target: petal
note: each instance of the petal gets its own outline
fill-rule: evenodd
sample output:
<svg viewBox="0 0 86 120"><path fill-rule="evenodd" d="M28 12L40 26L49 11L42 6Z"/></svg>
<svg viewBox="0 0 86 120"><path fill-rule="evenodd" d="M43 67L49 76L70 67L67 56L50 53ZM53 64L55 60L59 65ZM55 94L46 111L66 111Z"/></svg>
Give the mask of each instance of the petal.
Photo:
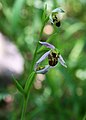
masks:
<svg viewBox="0 0 86 120"><path fill-rule="evenodd" d="M39 40L39 43L47 47L47 48L54 49L56 48L51 44L46 42L40 42Z"/></svg>
<svg viewBox="0 0 86 120"><path fill-rule="evenodd" d="M36 63L36 65L37 65L43 61L50 53L50 51L46 52Z"/></svg>
<svg viewBox="0 0 86 120"><path fill-rule="evenodd" d="M49 65L46 65L45 68L44 68L40 70L36 71L36 73L41 74L45 74L47 71L48 73L48 71L50 67Z"/></svg>
<svg viewBox="0 0 86 120"><path fill-rule="evenodd" d="M58 60L61 64L62 65L67 68L67 66L62 56L60 54Z"/></svg>
<svg viewBox="0 0 86 120"><path fill-rule="evenodd" d="M52 13L64 12L61 8L57 8L53 10Z"/></svg>
<svg viewBox="0 0 86 120"><path fill-rule="evenodd" d="M53 19L51 13L49 17L51 23L54 24Z"/></svg>

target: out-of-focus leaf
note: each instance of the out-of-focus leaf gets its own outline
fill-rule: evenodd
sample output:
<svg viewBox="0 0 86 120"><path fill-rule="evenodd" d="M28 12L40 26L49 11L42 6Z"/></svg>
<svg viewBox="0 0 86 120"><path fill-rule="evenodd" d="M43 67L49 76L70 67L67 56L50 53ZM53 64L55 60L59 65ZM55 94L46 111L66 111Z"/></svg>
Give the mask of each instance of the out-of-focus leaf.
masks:
<svg viewBox="0 0 86 120"><path fill-rule="evenodd" d="M14 83L17 88L20 92L20 93L25 94L23 87L21 86L19 82L15 79L13 75L12 75Z"/></svg>
<svg viewBox="0 0 86 120"><path fill-rule="evenodd" d="M78 40L76 43L69 56L69 60L70 66L75 66L78 60L79 56L81 53L83 49L84 45L84 40L80 39L82 40Z"/></svg>
<svg viewBox="0 0 86 120"><path fill-rule="evenodd" d="M66 38L64 39L67 39L71 36L76 32L79 30L82 30L84 28L84 24L79 22L80 23L75 23L69 26L69 28L65 29L64 35L62 35Z"/></svg>
<svg viewBox="0 0 86 120"><path fill-rule="evenodd" d="M85 114L82 120L86 120L86 114Z"/></svg>
<svg viewBox="0 0 86 120"><path fill-rule="evenodd" d="M0 101L6 99L4 98L10 94L7 93L0 93Z"/></svg>
<svg viewBox="0 0 86 120"><path fill-rule="evenodd" d="M17 26L20 18L21 12L21 11L26 0L16 0L13 7L12 12L12 22L11 20L13 29L17 29Z"/></svg>

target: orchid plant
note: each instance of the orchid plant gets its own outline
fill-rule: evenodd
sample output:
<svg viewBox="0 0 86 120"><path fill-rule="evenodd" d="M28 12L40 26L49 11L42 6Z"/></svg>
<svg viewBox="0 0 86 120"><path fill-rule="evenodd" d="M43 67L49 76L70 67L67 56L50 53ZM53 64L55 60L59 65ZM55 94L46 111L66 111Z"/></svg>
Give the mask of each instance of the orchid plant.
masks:
<svg viewBox="0 0 86 120"><path fill-rule="evenodd" d="M48 69L54 68L57 64L59 61L61 65L65 67L67 67L66 63L65 62L58 49L53 45L47 42L41 42L40 39L42 35L44 27L47 21L48 21L49 19L52 24L58 26L56 27L60 27L60 23L61 19L60 20L59 14L64 12L61 8L57 8L52 11L50 15L46 15L46 13L47 7L45 7L43 15L43 20L42 24L43 23L39 37L39 41L37 41L37 44L33 58L32 64L31 67L31 71L29 76L28 79L27 79L24 87L23 88L21 84L20 86L20 84L13 76L15 84L17 88L23 96L24 98L23 102L22 106L23 105L21 117L21 120L25 120L25 113L27 105L27 104L29 97L30 89L34 80L35 75L41 73L39 74L44 74L48 72L50 70ZM36 63L36 58L38 49L39 43L44 46L48 48L50 48L50 50L45 53L39 58L37 62ZM46 59L47 57L48 59L48 64L43 66L40 66L40 63Z"/></svg>

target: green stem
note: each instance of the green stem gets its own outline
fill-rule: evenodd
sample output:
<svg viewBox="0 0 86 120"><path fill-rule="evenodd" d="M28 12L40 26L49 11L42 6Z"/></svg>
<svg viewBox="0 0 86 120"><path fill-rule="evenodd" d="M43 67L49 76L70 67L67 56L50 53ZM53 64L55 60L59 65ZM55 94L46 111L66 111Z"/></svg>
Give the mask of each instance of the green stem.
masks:
<svg viewBox="0 0 86 120"><path fill-rule="evenodd" d="M27 103L27 100L24 96L23 106L21 118L21 120L25 120L25 115Z"/></svg>
<svg viewBox="0 0 86 120"><path fill-rule="evenodd" d="M21 120L25 120L25 112L26 112L27 103L28 103L29 95L30 94L30 88L31 88L35 76L35 73L34 76L32 77L31 81L30 78L29 79L27 79L27 81L26 81L27 84L25 84L25 89L24 89L26 91L27 90L27 93L26 93L28 95L24 96L24 103L23 103L23 109L22 110ZM34 64L35 63L35 59L37 54L38 46L39 45L39 41L37 42L36 49L35 49L35 53L34 53L33 62L32 62L32 66L31 66L31 73L32 73L33 70ZM42 36L43 30L44 29L45 23L43 25L41 29L41 32L40 32L39 40L40 40L41 37ZM30 84L28 85L28 88L26 87L27 84ZM30 80L30 83L28 82L28 80ZM31 75L31 74L30 74ZM27 88L27 89L26 88Z"/></svg>
<svg viewBox="0 0 86 120"><path fill-rule="evenodd" d="M35 62L35 60L37 53L39 42L38 40L37 43L34 55L32 63L31 72L33 71L33 67ZM42 35L43 29L44 29L45 23L44 23L41 29L40 36L39 37L39 41Z"/></svg>
<svg viewBox="0 0 86 120"><path fill-rule="evenodd" d="M31 73L33 71L33 67L34 65L37 52L38 48L39 41L38 40L37 44L34 55L31 68Z"/></svg>
<svg viewBox="0 0 86 120"><path fill-rule="evenodd" d="M21 120L25 120L25 114L28 102L30 91L31 86L34 80L34 78L36 74L34 74L31 80L30 79L29 78L29 80L27 79L29 81L30 80L31 81L29 83L28 89L26 89L27 87L26 85L24 89L25 90L28 90L25 92L29 93L25 96L24 95L24 100L23 107L22 111ZM27 81L26 80L26 82L27 82Z"/></svg>

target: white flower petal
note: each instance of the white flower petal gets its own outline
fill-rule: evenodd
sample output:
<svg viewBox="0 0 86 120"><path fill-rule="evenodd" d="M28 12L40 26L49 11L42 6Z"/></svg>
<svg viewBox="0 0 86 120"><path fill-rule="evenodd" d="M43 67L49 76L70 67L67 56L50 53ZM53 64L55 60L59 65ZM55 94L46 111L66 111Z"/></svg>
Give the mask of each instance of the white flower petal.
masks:
<svg viewBox="0 0 86 120"><path fill-rule="evenodd" d="M52 9L52 13L64 12L61 8L57 8L53 10Z"/></svg>
<svg viewBox="0 0 86 120"><path fill-rule="evenodd" d="M54 49L56 48L51 44L46 42L40 42L39 40L39 43L47 47L47 48Z"/></svg>
<svg viewBox="0 0 86 120"><path fill-rule="evenodd" d="M61 64L62 65L67 68L67 66L62 56L60 54L58 60Z"/></svg>
<svg viewBox="0 0 86 120"><path fill-rule="evenodd" d="M53 19L51 13L49 17L51 23L54 24Z"/></svg>
<svg viewBox="0 0 86 120"><path fill-rule="evenodd" d="M50 51L49 51L44 54L42 56L36 63L37 65L43 61L47 56L48 58L48 56L50 53Z"/></svg>

